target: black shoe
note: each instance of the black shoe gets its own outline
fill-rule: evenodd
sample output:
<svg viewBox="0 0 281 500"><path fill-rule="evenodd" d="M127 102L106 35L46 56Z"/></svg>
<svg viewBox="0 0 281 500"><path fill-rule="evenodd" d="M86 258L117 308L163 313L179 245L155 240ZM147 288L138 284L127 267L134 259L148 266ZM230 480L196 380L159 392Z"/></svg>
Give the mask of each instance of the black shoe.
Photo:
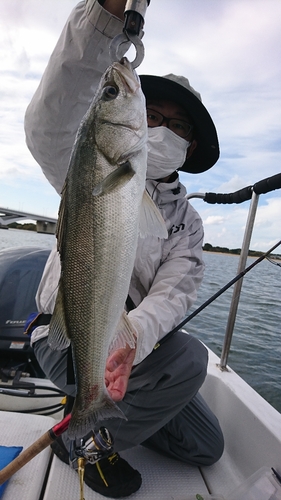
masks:
<svg viewBox="0 0 281 500"><path fill-rule="evenodd" d="M69 465L69 453L64 445L63 441L61 436L59 436L50 446L55 455L63 462L68 465Z"/></svg>
<svg viewBox="0 0 281 500"><path fill-rule="evenodd" d="M116 498L126 497L134 493L140 488L142 481L140 473L129 465L117 452L93 464L87 464L85 467L84 481L91 489L107 497ZM60 437L52 443L51 447L56 456L62 461L67 464L69 464L69 454L63 443L62 438Z"/></svg>

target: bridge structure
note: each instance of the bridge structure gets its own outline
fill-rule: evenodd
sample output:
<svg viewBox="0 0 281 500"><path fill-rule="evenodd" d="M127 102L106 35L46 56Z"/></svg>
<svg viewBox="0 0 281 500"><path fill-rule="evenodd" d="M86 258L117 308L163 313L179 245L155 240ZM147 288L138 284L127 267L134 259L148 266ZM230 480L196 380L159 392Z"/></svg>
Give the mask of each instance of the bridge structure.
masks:
<svg viewBox="0 0 281 500"><path fill-rule="evenodd" d="M34 220L36 223L36 228L38 233L55 234L57 219L46 216L38 215L6 208L0 207L0 228L7 228L8 224L15 222L19 222L25 220Z"/></svg>

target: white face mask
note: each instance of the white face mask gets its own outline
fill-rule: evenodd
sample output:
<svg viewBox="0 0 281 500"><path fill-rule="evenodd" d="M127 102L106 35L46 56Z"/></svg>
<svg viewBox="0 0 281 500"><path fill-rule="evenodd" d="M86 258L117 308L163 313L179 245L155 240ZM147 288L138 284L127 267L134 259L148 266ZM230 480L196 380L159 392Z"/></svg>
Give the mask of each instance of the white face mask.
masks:
<svg viewBox="0 0 281 500"><path fill-rule="evenodd" d="M186 159L187 151L191 143L178 136L168 128L163 126L158 127L148 128L148 141L147 143L148 149L147 172L146 179L160 179L168 176L183 165Z"/></svg>

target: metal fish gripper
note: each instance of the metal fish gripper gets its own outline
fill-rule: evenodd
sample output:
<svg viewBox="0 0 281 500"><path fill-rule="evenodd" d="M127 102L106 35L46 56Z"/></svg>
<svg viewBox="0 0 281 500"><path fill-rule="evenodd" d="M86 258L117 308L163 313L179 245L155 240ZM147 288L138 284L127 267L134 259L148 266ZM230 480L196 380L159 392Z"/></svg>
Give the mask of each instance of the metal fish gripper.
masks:
<svg viewBox="0 0 281 500"><path fill-rule="evenodd" d="M142 29L144 24L144 18L148 3L149 5L150 0L127 0L124 13L125 20L124 23L123 32L115 37L112 41L110 47L110 53L112 61L119 61L124 55L129 48L130 44L134 45L136 52L136 58L130 63L134 69L140 65L144 58L144 46L141 40L144 33Z"/></svg>

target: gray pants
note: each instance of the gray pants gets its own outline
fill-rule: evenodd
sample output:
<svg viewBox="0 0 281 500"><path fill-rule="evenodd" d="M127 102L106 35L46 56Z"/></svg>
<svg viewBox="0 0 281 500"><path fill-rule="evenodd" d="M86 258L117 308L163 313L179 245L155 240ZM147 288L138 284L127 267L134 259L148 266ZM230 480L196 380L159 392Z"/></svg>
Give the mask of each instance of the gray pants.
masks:
<svg viewBox="0 0 281 500"><path fill-rule="evenodd" d="M179 331L154 351L138 365L133 368L125 397L118 405L129 420L119 419L111 419L99 422L99 426L106 426L114 438L114 451L120 451L141 444L154 449L192 465L210 465L216 462L222 454L224 443L222 433L217 419L206 404L201 396L197 393L205 378L207 366L207 351L200 341L183 332ZM46 337L34 343L34 351L39 363L46 375L51 381L68 395L75 396L75 385L67 385L66 369L67 363L67 351L52 351L48 345ZM63 440L67 445L67 435Z"/></svg>

